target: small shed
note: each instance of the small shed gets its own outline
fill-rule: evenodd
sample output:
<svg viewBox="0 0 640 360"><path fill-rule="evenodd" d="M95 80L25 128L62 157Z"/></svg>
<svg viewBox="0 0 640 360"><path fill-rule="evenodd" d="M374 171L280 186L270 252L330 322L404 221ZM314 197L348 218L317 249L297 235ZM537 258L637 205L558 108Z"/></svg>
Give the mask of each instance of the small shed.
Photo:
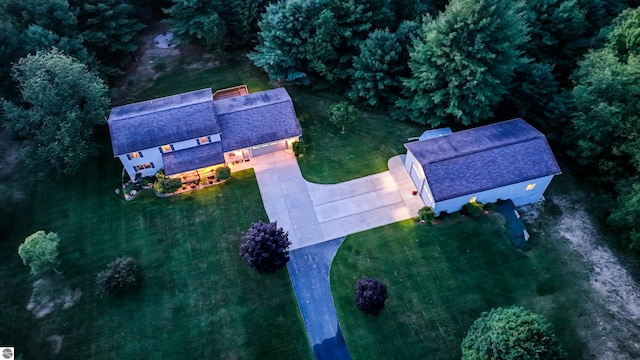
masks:
<svg viewBox="0 0 640 360"><path fill-rule="evenodd" d="M484 203L495 202L499 199L511 199L517 207L543 199L543 194L553 177L562 173L544 135L521 118L511 120L457 132L444 136L429 136L436 133L429 134L426 139L405 144L407 151L405 167L425 204L432 207L437 215L443 211L452 212L459 211L466 203L475 201Z"/></svg>

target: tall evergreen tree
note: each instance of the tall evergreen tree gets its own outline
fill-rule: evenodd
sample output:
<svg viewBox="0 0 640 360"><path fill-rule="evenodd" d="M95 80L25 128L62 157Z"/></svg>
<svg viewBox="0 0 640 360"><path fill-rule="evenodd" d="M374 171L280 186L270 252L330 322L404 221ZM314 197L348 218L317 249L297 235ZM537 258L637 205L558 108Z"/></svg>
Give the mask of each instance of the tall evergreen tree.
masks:
<svg viewBox="0 0 640 360"><path fill-rule="evenodd" d="M222 2L215 0L173 0L172 7L163 10L169 17L169 21L172 25L172 31L177 38L183 41L199 40L206 44L210 49L219 50L225 47L228 41L225 23L217 12L223 8Z"/></svg>
<svg viewBox="0 0 640 360"><path fill-rule="evenodd" d="M366 107L377 109L384 109L396 100L394 96L399 92L400 86L399 73L404 69L404 65L400 62L403 50L398 41L395 34L387 30L375 30L365 41L360 44L360 54L353 59L353 74L351 80L351 88L347 95L356 103L362 104Z"/></svg>
<svg viewBox="0 0 640 360"><path fill-rule="evenodd" d="M259 30L258 23L262 15L271 1L269 0L231 0L225 2L228 10L224 14L220 14L237 41L241 44L247 43L251 40L257 39L257 34Z"/></svg>
<svg viewBox="0 0 640 360"><path fill-rule="evenodd" d="M412 76L403 81L405 89L404 98L395 103L397 107L396 117L437 126L453 122L468 125L481 122L493 115L493 107L498 104L511 84L515 69L525 61L521 54L523 46L528 38L523 3L519 1L501 0L452 0L444 12L436 18L426 17L423 24L422 35L414 41L410 65Z"/></svg>
<svg viewBox="0 0 640 360"><path fill-rule="evenodd" d="M139 48L135 38L145 26L137 19L136 9L126 0L72 0L71 2L78 14L78 26L86 47L95 54L104 63L118 67L127 62L131 54Z"/></svg>

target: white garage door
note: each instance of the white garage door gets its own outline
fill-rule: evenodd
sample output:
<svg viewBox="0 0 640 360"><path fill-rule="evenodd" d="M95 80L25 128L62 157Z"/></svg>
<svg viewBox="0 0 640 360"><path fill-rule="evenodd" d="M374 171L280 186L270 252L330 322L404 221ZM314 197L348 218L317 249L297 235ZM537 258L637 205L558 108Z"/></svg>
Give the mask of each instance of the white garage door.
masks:
<svg viewBox="0 0 640 360"><path fill-rule="evenodd" d="M283 140L283 141L276 142L265 144L251 148L253 158L254 157L255 157L279 150L283 150L287 148L287 141Z"/></svg>
<svg viewBox="0 0 640 360"><path fill-rule="evenodd" d="M412 163L411 168L410 174L413 182L416 187L417 188L421 186L422 180L419 174L419 170L416 167L414 163Z"/></svg>

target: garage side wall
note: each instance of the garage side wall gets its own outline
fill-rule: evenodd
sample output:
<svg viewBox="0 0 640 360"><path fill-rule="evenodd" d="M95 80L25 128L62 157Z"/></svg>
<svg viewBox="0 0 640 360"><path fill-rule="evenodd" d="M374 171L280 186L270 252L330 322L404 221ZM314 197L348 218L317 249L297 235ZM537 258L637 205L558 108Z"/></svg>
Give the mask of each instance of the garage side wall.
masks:
<svg viewBox="0 0 640 360"><path fill-rule="evenodd" d="M417 161L414 155L408 149L405 161L405 168L409 174L415 187L419 194L425 205L433 208L435 204L430 190L429 185L426 179L424 171L421 164Z"/></svg>
<svg viewBox="0 0 640 360"><path fill-rule="evenodd" d="M466 195L451 199L436 202L434 211L438 216L443 210L452 213L461 210L463 206L469 202L474 200L483 204L496 202L499 199L511 199L516 206L520 206L536 202L543 199L543 194L553 178L553 175L526 181L480 192Z"/></svg>

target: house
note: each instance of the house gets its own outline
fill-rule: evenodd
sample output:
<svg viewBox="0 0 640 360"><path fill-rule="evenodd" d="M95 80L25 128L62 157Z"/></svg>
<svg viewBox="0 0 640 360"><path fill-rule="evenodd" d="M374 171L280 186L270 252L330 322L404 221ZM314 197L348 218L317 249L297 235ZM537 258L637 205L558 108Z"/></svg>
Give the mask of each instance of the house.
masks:
<svg viewBox="0 0 640 360"><path fill-rule="evenodd" d="M459 211L466 203L475 201L483 203L495 202L499 199L511 199L516 206L532 203L543 199L543 194L553 177L562 173L544 135L523 120L519 118L507 121L443 135L432 137L423 140L404 144L407 151L405 166L420 196L426 205L432 207L437 215L443 211L452 212Z"/></svg>
<svg viewBox="0 0 640 360"><path fill-rule="evenodd" d="M180 177L185 181L202 176L210 176L216 168L225 164L241 162L275 151L289 148L301 135L301 130L291 98L283 87L249 94L242 90L232 97L228 94L215 99L211 89L204 89L112 108L108 121L114 157L119 158L131 179L153 175L162 168L167 176Z"/></svg>

